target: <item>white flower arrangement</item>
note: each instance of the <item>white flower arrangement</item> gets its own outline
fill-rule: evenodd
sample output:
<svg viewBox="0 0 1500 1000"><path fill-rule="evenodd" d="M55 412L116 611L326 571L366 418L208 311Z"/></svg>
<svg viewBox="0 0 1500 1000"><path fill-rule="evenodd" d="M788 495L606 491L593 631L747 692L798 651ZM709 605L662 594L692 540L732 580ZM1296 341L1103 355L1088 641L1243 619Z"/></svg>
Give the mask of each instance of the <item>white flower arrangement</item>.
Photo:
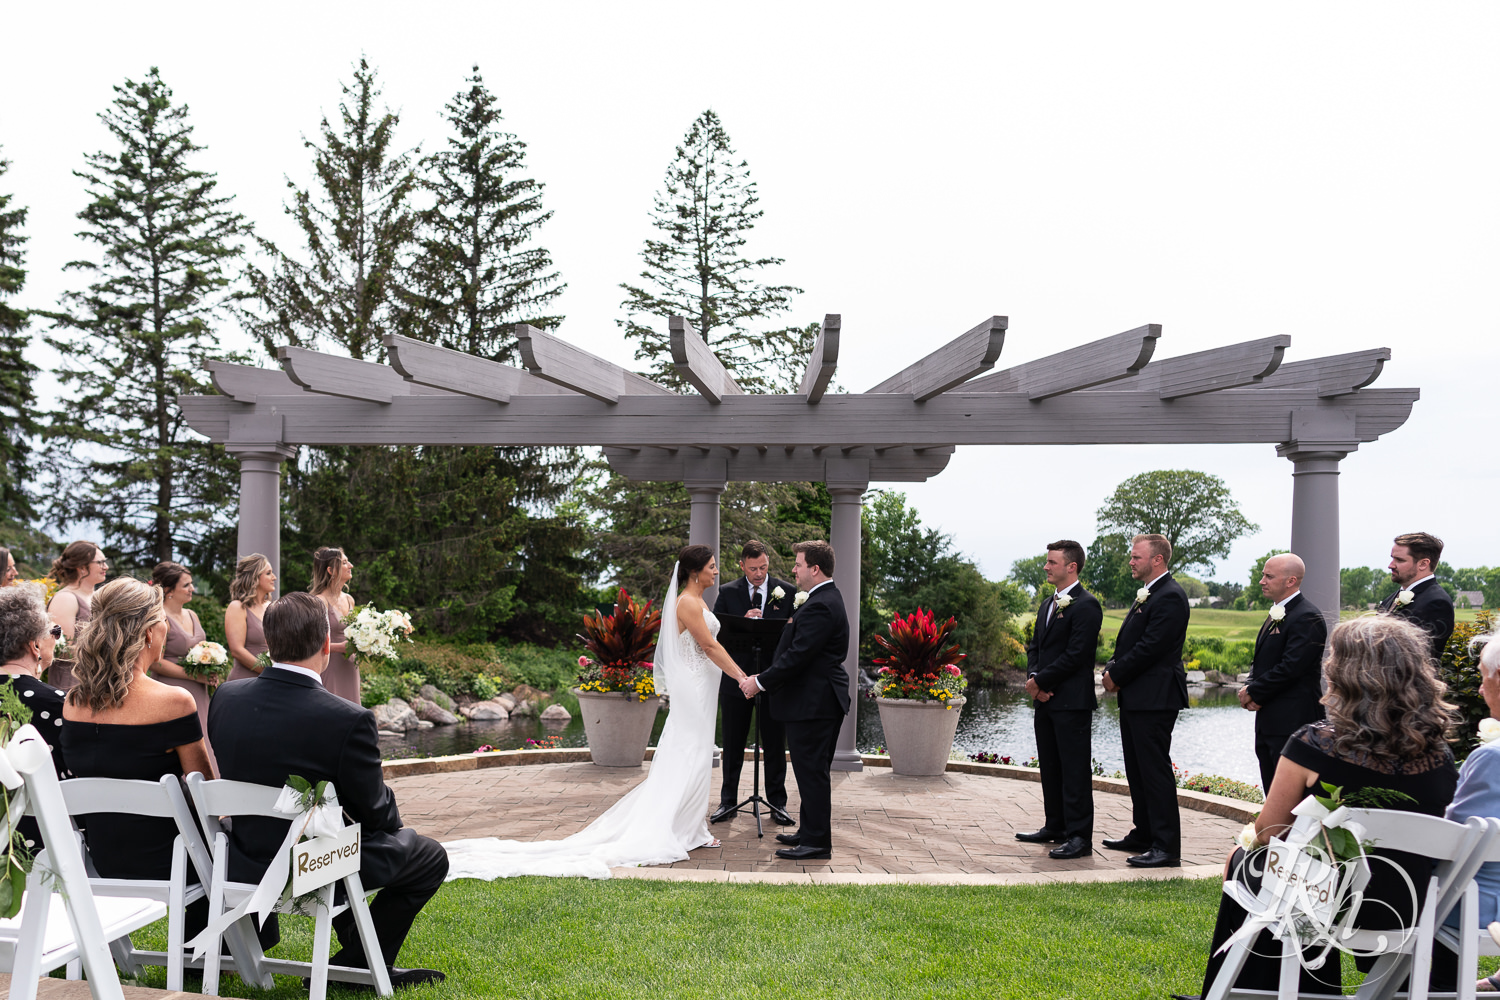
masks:
<svg viewBox="0 0 1500 1000"><path fill-rule="evenodd" d="M223 680L227 676L229 668L229 656L224 646L216 642L204 641L192 647L180 661L179 666L188 674L205 681L216 682Z"/></svg>
<svg viewBox="0 0 1500 1000"><path fill-rule="evenodd" d="M1402 589L1396 596L1395 606L1400 607L1404 606L1412 602L1415 597L1415 592L1409 589Z"/></svg>
<svg viewBox="0 0 1500 1000"><path fill-rule="evenodd" d="M1278 604L1272 606L1269 611L1269 618L1274 622L1280 623L1286 616L1285 606Z"/></svg>
<svg viewBox="0 0 1500 1000"><path fill-rule="evenodd" d="M1234 836L1234 843L1248 853L1256 850L1259 846L1257 833L1254 821L1250 821Z"/></svg>
<svg viewBox="0 0 1500 1000"><path fill-rule="evenodd" d="M1055 603L1058 610L1066 609L1074 601L1070 594L1064 593L1055 596Z"/></svg>
<svg viewBox="0 0 1500 1000"><path fill-rule="evenodd" d="M353 609L341 619L346 628L346 639L358 655L392 660L400 658L396 643L402 640L410 642L413 625L409 616L400 610L380 612L367 604Z"/></svg>
<svg viewBox="0 0 1500 1000"><path fill-rule="evenodd" d="M1478 724L1478 740L1481 745L1500 739L1500 720L1490 717L1481 720Z"/></svg>
<svg viewBox="0 0 1500 1000"><path fill-rule="evenodd" d="M785 592L779 585L772 590L770 595L773 600L780 600L785 597Z"/></svg>
<svg viewBox="0 0 1500 1000"><path fill-rule="evenodd" d="M800 608L804 602L808 599L809 593L804 591L798 591L794 598L793 603L794 608Z"/></svg>

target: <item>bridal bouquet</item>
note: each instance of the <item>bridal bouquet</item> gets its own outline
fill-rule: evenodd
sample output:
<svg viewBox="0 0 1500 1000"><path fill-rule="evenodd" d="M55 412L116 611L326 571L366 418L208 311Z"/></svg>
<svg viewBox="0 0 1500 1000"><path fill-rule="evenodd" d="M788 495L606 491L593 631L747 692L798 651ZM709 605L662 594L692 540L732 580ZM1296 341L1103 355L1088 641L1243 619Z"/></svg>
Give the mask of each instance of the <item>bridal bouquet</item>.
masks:
<svg viewBox="0 0 1500 1000"><path fill-rule="evenodd" d="M874 640L888 655L873 661L879 668L875 691L876 697L928 701L950 702L961 695L967 687L967 681L958 665L965 657L957 643L945 647L957 625L953 616L940 624L931 612L920 609L905 618L898 616L888 626L889 639L876 635Z"/></svg>
<svg viewBox="0 0 1500 1000"><path fill-rule="evenodd" d="M346 629L346 639L355 652L363 656L393 660L400 658L397 645L402 640L409 642L414 627L410 618L405 612L394 610L379 612L369 605L355 607L341 619Z"/></svg>
<svg viewBox="0 0 1500 1000"><path fill-rule="evenodd" d="M579 656L578 690L604 693L619 693L643 702L656 694L653 670L657 637L660 627L660 616L649 601L642 605L635 603L622 587L612 616L597 612L584 617L584 632L578 636L593 657Z"/></svg>
<svg viewBox="0 0 1500 1000"><path fill-rule="evenodd" d="M204 682L216 684L222 682L228 675L230 666L228 653L224 646L216 642L207 641L196 644L181 660L179 666L189 675Z"/></svg>

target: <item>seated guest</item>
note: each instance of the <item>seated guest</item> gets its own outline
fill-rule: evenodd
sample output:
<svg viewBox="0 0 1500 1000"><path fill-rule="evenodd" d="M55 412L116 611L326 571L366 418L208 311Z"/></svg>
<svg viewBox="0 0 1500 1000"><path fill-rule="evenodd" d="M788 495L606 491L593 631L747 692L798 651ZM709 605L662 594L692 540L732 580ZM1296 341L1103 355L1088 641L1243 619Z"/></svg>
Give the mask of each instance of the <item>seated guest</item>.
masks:
<svg viewBox="0 0 1500 1000"><path fill-rule="evenodd" d="M1328 718L1301 727L1286 743L1256 828L1260 845L1290 829L1294 819L1291 810L1323 781L1342 787L1346 798L1363 789L1387 789L1411 796L1399 809L1441 816L1453 798L1458 776L1446 735L1457 717L1453 706L1442 700L1447 691L1429 654L1430 638L1421 628L1391 616L1365 616L1340 623L1329 635L1323 668L1328 688L1322 700ZM1413 900L1402 870L1414 885L1425 885L1432 871L1430 858L1378 849L1373 852L1395 864L1374 863L1359 927L1394 928L1414 926ZM1238 988L1277 991L1282 946L1263 931L1235 984ZM1244 921L1246 912L1228 896L1221 897L1202 991L1207 994L1225 957L1214 952ZM1302 993L1341 993L1340 963L1332 958L1320 970L1302 970ZM1433 988L1452 991L1457 959L1440 947L1433 953ZM1243 864L1244 851L1236 850L1226 868L1226 877L1237 877L1257 893L1261 880ZM1374 959L1357 959L1361 971L1368 971Z"/></svg>
<svg viewBox="0 0 1500 1000"><path fill-rule="evenodd" d="M238 560L235 576L230 585L231 601L225 612L225 627L226 643L234 664L227 680L248 679L258 675L262 669L257 658L268 651L263 629L263 614L275 590L277 577L267 557L255 552Z"/></svg>
<svg viewBox="0 0 1500 1000"><path fill-rule="evenodd" d="M392 967L417 913L445 880L449 859L442 845L403 826L392 790L384 783L374 713L325 690L321 678L331 656L328 604L309 594L293 592L266 608L263 625L273 664L255 678L228 682L219 689L210 706L209 731L224 778L280 788L293 773L314 784L326 780L335 787L342 810L362 827L361 878L367 890L380 889L369 909L393 986L442 981L441 971ZM258 882L287 833L289 822L279 818L236 816L230 836L229 876L233 881ZM342 949L329 959L335 965L363 968L368 964L350 911L346 910L332 921Z"/></svg>
<svg viewBox="0 0 1500 1000"><path fill-rule="evenodd" d="M63 770L58 729L62 724L63 693L38 679L52 661L52 651L62 628L48 620L41 599L30 587L7 587L0 590L0 677L0 683L9 683L31 713L31 723L49 744L59 777L67 776ZM24 817L18 825L29 851L36 852L42 845L35 817Z"/></svg>

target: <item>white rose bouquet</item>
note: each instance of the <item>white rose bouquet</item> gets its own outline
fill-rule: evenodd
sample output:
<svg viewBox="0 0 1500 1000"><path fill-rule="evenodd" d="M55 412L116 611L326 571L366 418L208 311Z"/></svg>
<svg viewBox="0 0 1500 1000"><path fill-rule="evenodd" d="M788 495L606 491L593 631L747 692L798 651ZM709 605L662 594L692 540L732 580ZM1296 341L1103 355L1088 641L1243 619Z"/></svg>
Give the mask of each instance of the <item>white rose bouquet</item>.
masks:
<svg viewBox="0 0 1500 1000"><path fill-rule="evenodd" d="M346 629L346 639L355 652L368 657L394 660L399 658L397 643L403 640L409 642L413 627L411 620L405 612L394 610L379 612L369 605L355 607L341 619Z"/></svg>
<svg viewBox="0 0 1500 1000"><path fill-rule="evenodd" d="M192 647L180 661L179 666L189 675L206 683L217 684L226 679L230 668L228 652L224 646L216 642L204 641Z"/></svg>

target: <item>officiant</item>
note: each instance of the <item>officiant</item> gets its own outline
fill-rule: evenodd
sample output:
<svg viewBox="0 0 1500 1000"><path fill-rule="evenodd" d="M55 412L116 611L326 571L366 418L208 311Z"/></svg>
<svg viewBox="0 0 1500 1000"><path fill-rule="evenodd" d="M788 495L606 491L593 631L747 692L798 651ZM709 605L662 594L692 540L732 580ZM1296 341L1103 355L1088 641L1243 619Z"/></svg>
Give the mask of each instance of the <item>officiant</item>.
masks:
<svg viewBox="0 0 1500 1000"><path fill-rule="evenodd" d="M726 675L721 681L719 699L722 712L722 781L720 801L709 822L719 822L735 815L745 749L753 730L753 716L757 702L762 706L760 723L766 798L776 823L789 826L795 822L785 810L787 801L785 737L784 726L775 720L765 704L772 695L764 694L754 701L747 700L738 685ZM769 574L770 556L767 545L752 539L743 545L739 562L743 578L721 586L713 609L714 615L787 620L791 616L796 586ZM749 652L732 652L736 662L748 675L770 665L771 651L766 650L757 665Z"/></svg>

